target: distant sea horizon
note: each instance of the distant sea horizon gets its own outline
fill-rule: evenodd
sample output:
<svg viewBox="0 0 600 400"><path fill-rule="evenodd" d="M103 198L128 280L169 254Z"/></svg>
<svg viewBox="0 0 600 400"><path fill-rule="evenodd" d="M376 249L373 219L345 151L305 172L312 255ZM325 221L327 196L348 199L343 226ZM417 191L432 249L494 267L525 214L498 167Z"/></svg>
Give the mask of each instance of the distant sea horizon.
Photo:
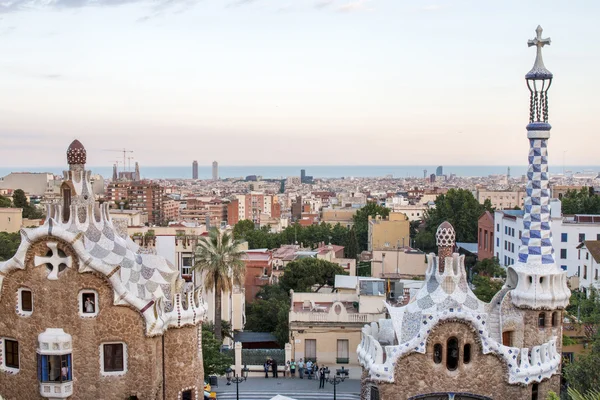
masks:
<svg viewBox="0 0 600 400"><path fill-rule="evenodd" d="M219 166L219 178L244 178L251 175L260 176L264 179L279 179L294 176L300 176L300 170L305 169L306 175L315 178L374 178L390 176L394 178L423 178L423 171L427 170L427 176L436 173L437 166L430 165L414 166L383 166L379 165L365 166L356 165L352 166L335 165L315 166L224 166ZM443 174L449 176L453 174L459 177L486 177L492 175L506 175L508 171L508 166L462 165L443 166ZM192 166L148 166L140 165L140 174L143 179L192 179ZM5 176L12 172L46 172L61 175L65 167L55 166L53 167L36 167L32 168L14 167L0 167L0 177ZM562 174L563 170L568 173L600 172L600 166L570 166L551 166L549 170L553 174ZM94 174L99 174L106 178L112 178L113 166L89 166L88 168ZM519 177L527 173L527 165L510 166L510 176ZM199 179L210 179L212 175L212 170L210 166L198 166Z"/></svg>

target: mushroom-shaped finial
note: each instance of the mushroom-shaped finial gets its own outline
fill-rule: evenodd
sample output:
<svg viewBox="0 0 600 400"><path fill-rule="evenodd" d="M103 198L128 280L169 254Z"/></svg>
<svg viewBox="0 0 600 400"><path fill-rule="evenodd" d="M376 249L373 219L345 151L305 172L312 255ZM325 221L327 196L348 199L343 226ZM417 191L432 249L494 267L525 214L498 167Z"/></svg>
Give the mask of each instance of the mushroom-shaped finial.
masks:
<svg viewBox="0 0 600 400"><path fill-rule="evenodd" d="M438 227L436 234L437 246L440 247L454 247L455 243L456 234L454 228L449 222L445 221Z"/></svg>
<svg viewBox="0 0 600 400"><path fill-rule="evenodd" d="M67 150L67 161L69 165L80 164L86 164L86 150L79 140L74 140L70 145Z"/></svg>

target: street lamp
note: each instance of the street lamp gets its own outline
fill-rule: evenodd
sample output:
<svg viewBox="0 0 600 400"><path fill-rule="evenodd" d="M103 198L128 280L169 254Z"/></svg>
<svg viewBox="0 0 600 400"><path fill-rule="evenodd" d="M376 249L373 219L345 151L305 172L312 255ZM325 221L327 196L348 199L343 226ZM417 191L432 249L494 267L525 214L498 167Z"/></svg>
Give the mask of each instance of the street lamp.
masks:
<svg viewBox="0 0 600 400"><path fill-rule="evenodd" d="M243 382L247 380L249 370L245 364L242 370L242 376L234 375L233 370L229 367L227 368L226 373L227 384L225 385L231 385L232 382L236 384L236 400L239 400L239 383Z"/></svg>
<svg viewBox="0 0 600 400"><path fill-rule="evenodd" d="M335 376L331 377L330 376L330 371L328 367L325 368L324 372L326 381L334 386L334 400L338 400L336 398L336 386L345 380L349 375L349 369L345 369L342 365L342 369L337 369L336 372Z"/></svg>

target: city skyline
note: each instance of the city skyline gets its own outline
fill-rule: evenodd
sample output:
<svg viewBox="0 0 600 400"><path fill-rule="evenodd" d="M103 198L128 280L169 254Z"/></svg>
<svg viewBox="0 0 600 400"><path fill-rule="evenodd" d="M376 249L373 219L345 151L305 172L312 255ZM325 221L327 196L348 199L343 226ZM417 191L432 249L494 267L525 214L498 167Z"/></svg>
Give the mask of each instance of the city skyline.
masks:
<svg viewBox="0 0 600 400"><path fill-rule="evenodd" d="M61 166L62 142L79 138L89 150L90 165L112 165L117 157L103 149L126 146L141 165L182 165L185 158L206 165L217 158L222 165L526 165L526 155L512 149L524 146L528 91L524 79L533 55L523 38L533 38L538 22L545 28L544 34L558 39L543 54L555 77L551 104L553 137L548 149L554 165L595 165L594 146L575 146L592 142L597 117L588 111L600 82L585 79L580 68L595 70L600 64L599 56L583 37L595 37L600 29L592 19L600 5L590 2L571 4L533 1L525 4L514 1L491 5L465 1L416 2L362 1L299 1L285 3L267 0L221 2L209 0L195 4L185 1L144 2L140 1L98 2L93 7L87 2L55 1L44 7L35 1L11 1L0 6L0 81L5 95L0 99L0 155L5 166ZM482 151L475 146L488 146L490 151Z"/></svg>

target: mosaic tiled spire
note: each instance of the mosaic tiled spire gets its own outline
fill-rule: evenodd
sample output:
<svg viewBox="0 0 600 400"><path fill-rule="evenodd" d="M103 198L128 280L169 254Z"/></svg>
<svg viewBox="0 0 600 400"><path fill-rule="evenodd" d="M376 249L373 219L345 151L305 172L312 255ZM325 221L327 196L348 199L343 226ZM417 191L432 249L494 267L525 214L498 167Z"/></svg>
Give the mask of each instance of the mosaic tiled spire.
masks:
<svg viewBox="0 0 600 400"><path fill-rule="evenodd" d="M527 194L525 201L524 228L522 235L522 244L519 250L519 261L523 263L538 264L555 264L554 249L552 243L550 208L550 197L548 167L547 142L550 136L551 127L548 121L548 110L547 91L552 83L553 74L545 68L542 57L542 46L550 44L550 38L542 39L542 29L539 25L536 30L536 38L528 41L528 46L536 46L537 50L536 60L532 69L526 75L526 79L530 93L530 118L527 128L530 145L528 162L529 166L527 175L528 181L526 190Z"/></svg>

